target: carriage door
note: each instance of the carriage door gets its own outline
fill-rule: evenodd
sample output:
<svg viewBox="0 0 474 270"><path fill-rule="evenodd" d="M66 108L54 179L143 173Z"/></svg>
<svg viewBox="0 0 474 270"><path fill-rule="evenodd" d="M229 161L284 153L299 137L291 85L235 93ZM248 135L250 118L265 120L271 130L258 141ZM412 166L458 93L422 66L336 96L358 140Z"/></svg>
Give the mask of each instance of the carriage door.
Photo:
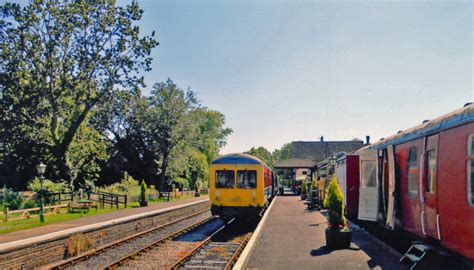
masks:
<svg viewBox="0 0 474 270"><path fill-rule="evenodd" d="M431 237L441 240L439 218L437 209L438 207L438 202L437 195L439 191L437 189L437 165L438 135L427 137L424 158L424 164L423 183L420 185L423 190L420 192L424 195L423 200L423 209L422 213L424 224L422 224L425 234Z"/></svg>
<svg viewBox="0 0 474 270"><path fill-rule="evenodd" d="M378 187L376 179L377 179L377 151L365 151L359 154L360 160L360 179L359 200L358 219L362 220L373 221L377 221L378 199Z"/></svg>

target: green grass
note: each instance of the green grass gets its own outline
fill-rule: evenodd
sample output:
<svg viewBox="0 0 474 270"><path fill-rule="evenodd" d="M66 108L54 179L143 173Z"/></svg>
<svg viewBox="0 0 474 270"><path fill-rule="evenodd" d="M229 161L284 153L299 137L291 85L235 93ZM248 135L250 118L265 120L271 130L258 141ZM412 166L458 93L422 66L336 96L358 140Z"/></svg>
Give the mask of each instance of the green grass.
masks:
<svg viewBox="0 0 474 270"><path fill-rule="evenodd" d="M32 228L64 221L71 220L94 215L112 212L118 210L115 208L107 208L103 209L99 208L97 211L94 209L90 209L88 212L84 211L77 211L73 213L68 213L66 209L62 209L61 213L57 214L45 215L45 223L40 223L39 216L34 216L30 218L26 219L18 220L12 220L6 221L4 216L0 217L0 234L4 234L8 233ZM149 204L153 204L168 201L167 198L159 198L161 199L153 200L149 201ZM139 207L139 202L132 202L127 204L127 207L132 208ZM173 201L186 198L190 198L192 196L183 196L179 198L171 198L170 201Z"/></svg>
<svg viewBox="0 0 474 270"><path fill-rule="evenodd" d="M77 211L73 213L68 213L66 209L64 209L65 211L58 214L45 215L45 223L40 223L39 216L34 216L28 219L4 221L4 216L0 224L0 234L4 234L21 230L23 230L64 221L100 214L116 211L118 209L107 208L103 209L99 209L96 211L95 209L91 209L87 212L83 212Z"/></svg>

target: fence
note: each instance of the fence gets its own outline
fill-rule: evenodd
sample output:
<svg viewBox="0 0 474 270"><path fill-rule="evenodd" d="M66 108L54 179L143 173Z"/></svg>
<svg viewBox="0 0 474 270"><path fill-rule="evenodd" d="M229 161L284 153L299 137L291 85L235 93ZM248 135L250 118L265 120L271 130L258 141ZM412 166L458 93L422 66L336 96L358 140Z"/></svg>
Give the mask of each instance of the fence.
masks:
<svg viewBox="0 0 474 270"><path fill-rule="evenodd" d="M30 208L26 209L16 210L9 211L8 208L4 211L0 211L0 216L5 216L5 221L26 219L34 216L38 216L40 211L40 207L35 207L37 208ZM63 205L59 205L45 206L44 209L45 215L51 214L55 214L60 213L60 212L62 208L66 208L69 206L66 204L61 204ZM17 217L11 217L12 215Z"/></svg>
<svg viewBox="0 0 474 270"><path fill-rule="evenodd" d="M123 195L99 191L95 192L91 192L87 193L88 199L94 201L98 202L101 206L103 209L106 205L110 205L111 208L115 206L118 210L120 204L124 204L123 205L125 209L127 206L127 195Z"/></svg>

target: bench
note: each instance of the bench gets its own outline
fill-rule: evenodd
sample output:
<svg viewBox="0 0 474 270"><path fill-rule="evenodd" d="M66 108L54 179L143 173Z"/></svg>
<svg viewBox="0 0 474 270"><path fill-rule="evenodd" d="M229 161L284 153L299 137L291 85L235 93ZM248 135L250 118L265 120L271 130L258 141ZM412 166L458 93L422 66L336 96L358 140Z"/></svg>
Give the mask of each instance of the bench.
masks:
<svg viewBox="0 0 474 270"><path fill-rule="evenodd" d="M88 212L90 208L95 208L97 212L98 208L98 204L96 202L92 201L79 201L75 202L73 201L69 203L69 212L73 212L76 210L87 210L87 212Z"/></svg>

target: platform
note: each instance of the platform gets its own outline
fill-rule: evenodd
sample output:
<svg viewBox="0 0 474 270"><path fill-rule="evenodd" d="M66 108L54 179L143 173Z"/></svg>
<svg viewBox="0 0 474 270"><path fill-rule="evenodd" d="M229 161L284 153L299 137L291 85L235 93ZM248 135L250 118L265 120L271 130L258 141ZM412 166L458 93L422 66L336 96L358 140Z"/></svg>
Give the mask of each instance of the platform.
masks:
<svg viewBox="0 0 474 270"><path fill-rule="evenodd" d="M145 213L168 208L194 202L208 200L208 195L199 197L186 198L168 202L163 202L152 204L146 207L128 208L106 213L65 221L24 230L17 231L0 235L0 246L7 243L31 238L75 228L82 227L88 225L110 221Z"/></svg>
<svg viewBox="0 0 474 270"><path fill-rule="evenodd" d="M393 250L373 238L363 230L355 226L353 230L353 237L350 249L340 250L330 250L325 245L325 237L326 219L319 211L308 212L305 206L298 196L278 196L273 203L263 221L262 228L247 255L242 254L248 258L243 259L242 269L249 269L379 269L408 269L398 263L399 255Z"/></svg>

